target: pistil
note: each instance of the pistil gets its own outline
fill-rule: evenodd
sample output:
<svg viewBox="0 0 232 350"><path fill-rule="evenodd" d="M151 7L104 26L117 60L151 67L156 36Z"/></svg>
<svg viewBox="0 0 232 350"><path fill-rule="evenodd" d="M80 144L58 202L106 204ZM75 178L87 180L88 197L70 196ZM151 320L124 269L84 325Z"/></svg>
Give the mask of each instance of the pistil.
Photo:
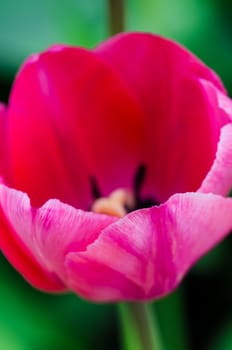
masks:
<svg viewBox="0 0 232 350"><path fill-rule="evenodd" d="M121 188L114 191L107 197L102 197L95 200L92 206L91 211L98 213L121 217L125 216L130 210L135 207L135 200L133 194L128 190Z"/></svg>

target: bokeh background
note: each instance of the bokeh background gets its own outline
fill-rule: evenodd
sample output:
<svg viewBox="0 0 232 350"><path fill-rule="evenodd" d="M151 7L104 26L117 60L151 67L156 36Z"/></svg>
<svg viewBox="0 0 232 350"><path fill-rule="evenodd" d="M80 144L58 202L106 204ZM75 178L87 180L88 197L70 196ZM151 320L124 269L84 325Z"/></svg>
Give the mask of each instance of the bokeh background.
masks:
<svg viewBox="0 0 232 350"><path fill-rule="evenodd" d="M65 350L120 349L120 330L116 305L95 305L86 302L73 295L54 296L41 293L31 288L12 268L0 254L0 350ZM228 238L198 263L190 272L178 290L170 296L152 305L156 317L162 334L165 350L232 350L232 237ZM9 91L16 73L22 62L29 54L42 50L55 43L66 43L90 47L94 46L108 36L107 21L107 0L39 0L0 0L0 100L7 102ZM139 30L157 33L177 40L195 53L219 74L230 94L232 93L232 3L228 0L172 0L126 0L126 30Z"/></svg>

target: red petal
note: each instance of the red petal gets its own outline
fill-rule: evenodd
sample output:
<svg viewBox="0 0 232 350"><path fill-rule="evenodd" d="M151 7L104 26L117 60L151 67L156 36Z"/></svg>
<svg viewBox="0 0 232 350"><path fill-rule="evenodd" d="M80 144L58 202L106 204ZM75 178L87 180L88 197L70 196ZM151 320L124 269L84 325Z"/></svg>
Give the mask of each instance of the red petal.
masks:
<svg viewBox="0 0 232 350"><path fill-rule="evenodd" d="M29 194L36 207L49 198L58 198L77 207L88 208L92 200L89 180L90 176L96 177L102 194L107 194L117 187L126 187L130 185L138 164L141 134L143 129L139 113L123 85L114 73L92 53L80 48L62 47L55 47L40 55L33 57L27 61L17 77L10 100L9 121L10 148L12 160L12 171L14 183L14 187L21 189Z"/></svg>
<svg viewBox="0 0 232 350"><path fill-rule="evenodd" d="M197 58L179 45L175 43L157 36L143 33L130 33L116 36L97 47L95 51L102 60L111 66L114 71L118 73L128 90L134 97L143 114L146 138L145 143L143 161L147 166L148 171L143 193L147 195L152 194L159 201L164 201L172 194L178 192L194 191L198 188L209 169L214 159L221 126L224 122L224 117L219 124L217 120L218 109L211 101L200 79L208 80L224 93L223 87L218 77Z"/></svg>

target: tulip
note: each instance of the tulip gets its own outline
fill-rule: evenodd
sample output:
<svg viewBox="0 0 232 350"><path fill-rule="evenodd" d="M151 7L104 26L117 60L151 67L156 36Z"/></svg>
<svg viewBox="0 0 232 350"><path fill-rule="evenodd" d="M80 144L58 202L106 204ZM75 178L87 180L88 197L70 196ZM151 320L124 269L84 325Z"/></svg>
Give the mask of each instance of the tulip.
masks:
<svg viewBox="0 0 232 350"><path fill-rule="evenodd" d="M40 54L35 54L28 58L17 75L11 92L9 105L2 119L7 123L5 146L7 158L0 166L3 179L0 189L1 218L0 249L19 272L35 287L45 291L56 292L71 290L86 299L99 302L129 300L147 301L159 298L173 291L194 263L227 235L232 227L232 199L226 198L232 186L232 104L216 74L186 49L174 42L151 34L139 33L127 33L114 36L92 50L76 47L57 45Z"/></svg>

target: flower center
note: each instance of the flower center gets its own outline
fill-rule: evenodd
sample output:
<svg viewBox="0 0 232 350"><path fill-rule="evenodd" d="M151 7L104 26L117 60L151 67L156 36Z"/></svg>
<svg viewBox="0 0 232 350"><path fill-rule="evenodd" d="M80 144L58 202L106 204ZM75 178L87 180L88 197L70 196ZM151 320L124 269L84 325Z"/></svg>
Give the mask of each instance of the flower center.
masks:
<svg viewBox="0 0 232 350"><path fill-rule="evenodd" d="M126 215L130 208L134 208L135 204L135 201L131 192L125 189L121 188L122 189L117 189L111 193L108 197L104 197L96 199L93 204L91 209L93 212L111 215L115 216L122 217Z"/></svg>
<svg viewBox="0 0 232 350"><path fill-rule="evenodd" d="M107 197L102 197L95 178L91 177L91 184L92 194L95 200L91 207L91 211L99 213L121 217L125 216L129 212L134 210L153 206L154 205L160 205L157 201L152 198L141 198L141 188L144 181L146 172L146 168L144 165L140 165L137 170L134 178L132 190L133 191L121 188L115 190Z"/></svg>

